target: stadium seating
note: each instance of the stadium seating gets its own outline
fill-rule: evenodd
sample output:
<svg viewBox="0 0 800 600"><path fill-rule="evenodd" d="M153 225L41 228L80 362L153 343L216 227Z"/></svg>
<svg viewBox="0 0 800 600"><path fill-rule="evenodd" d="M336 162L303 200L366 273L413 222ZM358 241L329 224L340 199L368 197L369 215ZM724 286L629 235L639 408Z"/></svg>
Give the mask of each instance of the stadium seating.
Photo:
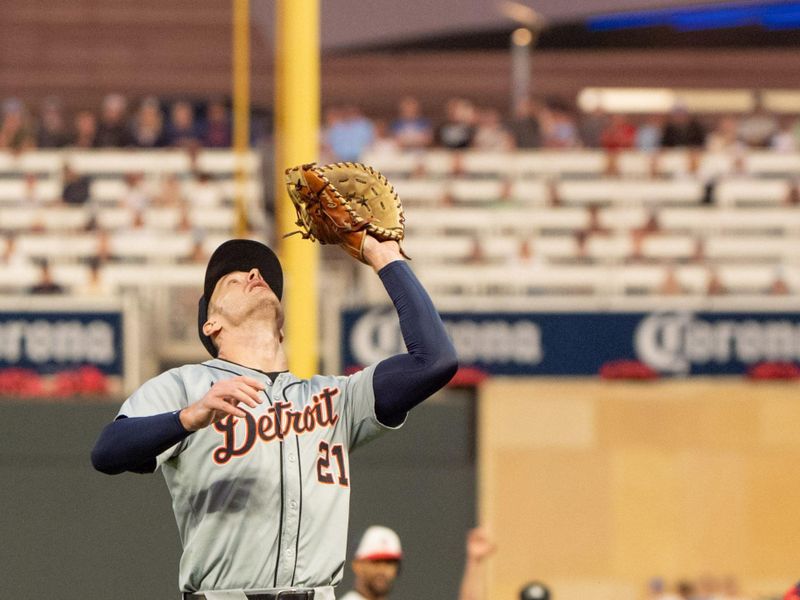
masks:
<svg viewBox="0 0 800 600"><path fill-rule="evenodd" d="M800 207L796 203L800 156L757 151L746 154L706 153L673 150L656 153L584 151L534 151L504 152L431 150L368 155L362 160L385 172L408 208L406 249L413 258L421 276L434 294L500 298L547 294L607 295L676 293L664 287L670 270L683 294L705 294L711 282L728 294L769 294L778 278L794 294L800 287ZM103 258L102 275L116 286L169 280L168 270L190 272L234 229L237 161L230 151L202 151L195 155L180 151L109 151L0 153L0 234L12 241L15 258L0 264L0 289L24 290L36 280L35 260L50 259L56 280L72 285L85 278L86 264L93 256ZM89 201L83 206L58 203L64 164L91 178ZM154 199L140 215L128 198L142 191L129 186L143 173L142 189L150 193L170 178L188 202ZM249 206L261 203L260 158L253 152L243 162L246 176L243 190ZM197 172L208 173L207 181L194 180ZM143 269L154 269L150 278Z"/></svg>

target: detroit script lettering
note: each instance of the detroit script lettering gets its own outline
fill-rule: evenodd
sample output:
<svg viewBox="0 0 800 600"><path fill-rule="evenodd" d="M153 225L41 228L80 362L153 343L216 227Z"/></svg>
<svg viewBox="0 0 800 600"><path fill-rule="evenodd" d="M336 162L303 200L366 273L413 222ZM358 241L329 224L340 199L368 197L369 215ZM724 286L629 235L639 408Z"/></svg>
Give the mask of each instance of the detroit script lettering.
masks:
<svg viewBox="0 0 800 600"><path fill-rule="evenodd" d="M248 453L253 447L257 439L267 443L277 440L282 440L292 431L299 435L314 431L318 427L332 427L339 421L339 415L334 412L333 399L340 391L336 388L324 388L319 395L312 396L312 402L300 410L294 410L291 402L274 402L265 412L257 418L246 410L244 420L246 425L244 433L237 436L236 426L240 419L230 415L214 424L215 430L223 434L223 443L215 449L212 456L215 463L222 465L234 458Z"/></svg>

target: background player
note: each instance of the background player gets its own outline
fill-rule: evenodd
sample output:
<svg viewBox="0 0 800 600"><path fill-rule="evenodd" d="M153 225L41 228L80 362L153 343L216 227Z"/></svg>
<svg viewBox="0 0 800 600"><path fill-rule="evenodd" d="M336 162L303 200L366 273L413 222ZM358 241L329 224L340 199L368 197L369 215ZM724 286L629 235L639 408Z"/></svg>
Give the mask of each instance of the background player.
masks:
<svg viewBox="0 0 800 600"><path fill-rule="evenodd" d="M351 564L355 577L354 585L355 589L343 596L340 600L384 600L390 596L395 581L400 571L400 567L403 556L400 539L394 530L381 526L372 526L367 529L361 539Z"/></svg>
<svg viewBox="0 0 800 600"><path fill-rule="evenodd" d="M450 381L457 367L456 353L428 296L401 256L397 242L380 242L368 236L364 244L364 259L379 275L396 308L408 354L396 355L349 377L315 376L305 381L289 373L283 345L282 270L276 255L262 244L248 240L231 240L218 247L208 263L198 319L201 339L214 360L173 369L145 383L123 405L116 420L103 430L91 456L96 469L111 474L124 471L151 472L161 465L171 495L183 546L179 582L185 598L213 598L213 592L232 591L232 598L274 597L278 591L298 590L291 598L333 599L332 587L340 581L344 564L349 500L349 451L390 428L400 426L410 409Z"/></svg>
<svg viewBox="0 0 800 600"><path fill-rule="evenodd" d="M341 600L386 600L390 596L395 580L399 573L403 554L399 537L393 530L380 526L372 526L366 530L360 542L351 565L355 575L354 590L345 595ZM486 600L485 559L494 552L495 546L487 530L483 528L475 528L467 535L466 550L467 557L460 587L459 600Z"/></svg>

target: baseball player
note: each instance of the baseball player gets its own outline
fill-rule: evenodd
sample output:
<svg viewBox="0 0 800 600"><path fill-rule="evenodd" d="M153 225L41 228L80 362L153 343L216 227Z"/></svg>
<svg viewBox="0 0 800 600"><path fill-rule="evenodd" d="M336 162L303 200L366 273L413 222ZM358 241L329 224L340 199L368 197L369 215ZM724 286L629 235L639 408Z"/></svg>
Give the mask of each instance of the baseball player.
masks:
<svg viewBox="0 0 800 600"><path fill-rule="evenodd" d="M395 580L399 573L402 557L402 549L399 537L393 530L382 526L372 526L366 530L361 539L353 560L351 564L355 577L355 590L344 595L340 600L386 600L391 593Z"/></svg>
<svg viewBox="0 0 800 600"><path fill-rule="evenodd" d="M183 548L180 564L179 585L183 600L331 600L344 569L351 477L348 453L387 430L402 426L408 411L446 384L457 370L457 356L431 300L402 257L397 241L377 241L368 234L360 247L364 261L376 271L395 306L408 353L391 357L350 376L315 376L304 380L288 372L283 342L282 271L277 257L266 245L250 240L228 240L209 259L199 310L199 336L213 359L172 369L148 381L124 402L116 419L103 429L92 453L94 467L108 475L126 471L149 473L160 467L169 489Z"/></svg>

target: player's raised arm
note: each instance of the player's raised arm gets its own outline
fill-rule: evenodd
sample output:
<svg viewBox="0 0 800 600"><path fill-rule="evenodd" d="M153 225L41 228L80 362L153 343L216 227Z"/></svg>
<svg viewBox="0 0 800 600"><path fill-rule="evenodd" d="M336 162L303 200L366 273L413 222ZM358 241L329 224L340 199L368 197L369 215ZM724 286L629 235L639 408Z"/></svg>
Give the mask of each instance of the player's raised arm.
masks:
<svg viewBox="0 0 800 600"><path fill-rule="evenodd" d="M495 550L495 546L489 533L486 529L479 527L470 531L467 537L466 550L466 559L458 600L484 600L486 596L485 566L486 560Z"/></svg>
<svg viewBox="0 0 800 600"><path fill-rule="evenodd" d="M378 274L397 311L402 335L408 352L385 359L376 366L373 381L376 415L383 424L391 426L401 424L408 411L443 387L451 380L458 368L458 361L456 351L428 294L401 255L398 244L392 241L380 242L368 236L364 243L363 252L367 261Z"/></svg>
<svg viewBox="0 0 800 600"><path fill-rule="evenodd" d="M427 293L403 259L404 255L399 243L403 239L405 219L401 202L393 188L384 176L371 167L357 163L337 163L318 167L313 164L300 165L286 170L287 190L294 204L298 218L296 223L304 237L325 244L337 244L352 256L370 266L377 272L398 312L401 330L408 353L388 358L376 366L373 378L373 389L375 397L375 414L382 425L393 426L401 424L409 410L446 385L458 370L457 355L440 318Z"/></svg>

